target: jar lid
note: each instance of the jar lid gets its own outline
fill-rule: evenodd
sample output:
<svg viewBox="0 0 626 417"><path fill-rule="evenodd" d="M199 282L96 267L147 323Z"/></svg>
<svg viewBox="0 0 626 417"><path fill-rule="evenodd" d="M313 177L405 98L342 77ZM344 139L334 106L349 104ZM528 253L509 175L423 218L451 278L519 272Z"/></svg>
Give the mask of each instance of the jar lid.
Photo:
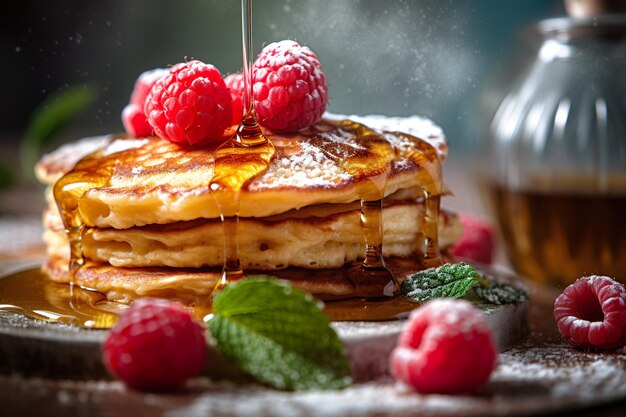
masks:
<svg viewBox="0 0 626 417"><path fill-rule="evenodd" d="M626 13L624 14L603 14L586 17L564 17L547 19L539 22L537 26L539 33L546 37L561 37L568 38L572 37L597 36L605 36L622 37L626 36Z"/></svg>
<svg viewBox="0 0 626 417"><path fill-rule="evenodd" d="M587 18L605 14L618 13L626 13L626 0L565 0L565 7L569 16L576 18Z"/></svg>

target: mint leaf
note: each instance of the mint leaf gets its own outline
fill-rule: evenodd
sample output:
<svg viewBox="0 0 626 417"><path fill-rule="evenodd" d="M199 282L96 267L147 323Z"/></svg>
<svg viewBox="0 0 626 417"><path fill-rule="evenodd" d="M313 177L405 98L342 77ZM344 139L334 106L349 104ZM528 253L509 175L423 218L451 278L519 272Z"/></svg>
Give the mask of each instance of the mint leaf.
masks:
<svg viewBox="0 0 626 417"><path fill-rule="evenodd" d="M436 298L459 298L465 296L470 289L477 285L481 277L477 270L473 266L463 263L445 264L437 268L431 268L417 273L404 280L401 285L401 294L412 300L421 302Z"/></svg>
<svg viewBox="0 0 626 417"><path fill-rule="evenodd" d="M328 316L322 312L320 303L310 295L295 289L285 282L258 275L237 283L227 285L224 290L215 295L213 301L214 316L209 320L209 329L221 353L259 380L276 388L288 390L337 389L345 387L351 383L344 348L335 331L330 327Z"/></svg>
<svg viewBox="0 0 626 417"><path fill-rule="evenodd" d="M484 280L487 281L488 285L480 285L473 289L480 298L489 303L498 305L509 304L516 304L528 299L528 294L526 290L516 287L512 285L484 277Z"/></svg>

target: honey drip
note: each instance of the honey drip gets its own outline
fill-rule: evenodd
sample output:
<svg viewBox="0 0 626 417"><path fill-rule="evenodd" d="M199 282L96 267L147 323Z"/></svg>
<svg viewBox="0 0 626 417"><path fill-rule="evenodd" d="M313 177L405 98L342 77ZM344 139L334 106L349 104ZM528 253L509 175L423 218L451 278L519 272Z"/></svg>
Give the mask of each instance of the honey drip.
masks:
<svg viewBox="0 0 626 417"><path fill-rule="evenodd" d="M440 201L443 190L442 161L438 151L433 145L419 138L400 132L396 132L411 141L417 149L406 155L419 169L418 174L423 193L425 208L424 221L421 232L424 234L424 244L423 248L424 262L427 267L434 267L442 264L441 255L439 251L438 236L438 223L440 208Z"/></svg>
<svg viewBox="0 0 626 417"><path fill-rule="evenodd" d="M116 147L111 145L117 140L121 141L123 137L111 138L106 146L84 157L67 173L56 182L53 189L54 196L64 227L69 243L70 258L68 263L69 283L69 296L66 307L80 317L85 315L93 318L91 327L98 327L101 319L108 323L113 319L107 315L101 316L94 313L93 305L85 302L80 288L75 286L77 273L84 264L82 241L85 230L85 224L80 212L80 202L84 195L91 189L105 187L109 182L115 168L120 161L119 156L122 152L139 146L144 142L140 140L123 140L123 145ZM63 312L57 313L60 320L69 316ZM34 309L24 309L26 313ZM94 291L85 294L94 294Z"/></svg>
<svg viewBox="0 0 626 417"><path fill-rule="evenodd" d="M215 151L215 161L213 177L210 184L210 188L219 208L224 229L224 260L222 276L217 286L222 288L229 280L240 279L243 275L239 254L238 231L240 199L241 189L253 178L267 170L270 162L275 152L275 147L263 134L256 120L252 88L252 0L242 0L242 50L244 87L243 96L244 116L236 134Z"/></svg>
<svg viewBox="0 0 626 417"><path fill-rule="evenodd" d="M393 147L384 137L362 124L348 120L337 122L323 122L309 130L317 136L310 142L328 157L335 161L348 173L356 179L361 180L364 172L372 173L362 181L359 181L360 187L358 191L361 207L360 221L366 245L364 262L351 270L349 276L355 287L356 296L369 298L393 295L399 288L399 283L386 265L382 255L383 241L382 206L394 152ZM343 141L344 136L357 143L350 144Z"/></svg>
<svg viewBox="0 0 626 417"><path fill-rule="evenodd" d="M59 211L69 243L70 249L69 271L71 284L74 284L76 273L84 263L82 247L82 240L85 230L85 224L80 212L80 202L84 195L90 190L107 186L117 165L123 163L122 156L128 159L128 151L143 145L144 141L136 139L130 140L119 136L111 138L106 146L86 156L76 163L73 169L60 178L54 185L53 192L57 207Z"/></svg>
<svg viewBox="0 0 626 417"><path fill-rule="evenodd" d="M70 246L70 258L68 268L72 285L74 282L77 271L84 263L82 248L82 239L85 227L79 208L80 199L92 188L104 186L109 180L113 166L100 164L104 150L99 150L79 161L73 169L56 182L53 189L54 196Z"/></svg>

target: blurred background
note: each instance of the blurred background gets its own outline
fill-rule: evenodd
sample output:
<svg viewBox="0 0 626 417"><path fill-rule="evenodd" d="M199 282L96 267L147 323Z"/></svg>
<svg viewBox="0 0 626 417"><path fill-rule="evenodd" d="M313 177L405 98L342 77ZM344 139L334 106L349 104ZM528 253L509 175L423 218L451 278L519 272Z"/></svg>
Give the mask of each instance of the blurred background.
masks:
<svg viewBox="0 0 626 417"><path fill-rule="evenodd" d="M0 119L0 213L13 215L11 225L27 213L36 216L41 206L31 195L40 195L32 184L31 167L39 153L79 137L122 131L120 112L127 102L137 75L147 69L168 66L192 57L215 65L225 74L241 69L240 1L234 0L131 0L89 1L73 0L43 1L24 0L19 2L2 2L0 17L0 51L2 90ZM564 13L562 2L551 0L385 0L256 0L254 4L254 49L257 54L265 43L285 39L294 39L314 50L322 62L330 87L329 111L349 114L422 115L431 118L443 127L451 143L451 162L476 149L487 121L477 117L477 110L486 107L495 109L508 86L506 76L528 41L520 42L520 31L534 21ZM66 101L59 105L59 94Z"/></svg>
<svg viewBox="0 0 626 417"><path fill-rule="evenodd" d="M521 27L540 18L562 14L562 2L546 0L501 1L497 0L315 0L257 0L254 5L254 46L257 53L265 43L283 39L294 39L312 48L319 56L330 84L330 111L343 113L400 115L419 114L430 117L444 127L455 149L468 148L476 138L469 136L467 130L472 109L486 82L496 75L510 59ZM94 89L96 99L70 127L79 134L98 134L121 130L120 113L127 101L137 75L147 69L170 65L192 57L214 64L225 74L241 69L240 30L240 3L236 0L135 0L101 1L61 0L50 2L27 0L19 2L2 2L0 18L0 56L3 84L0 117L0 139L5 146L21 139L36 108L49 96L71 87L87 84ZM10 163L13 158L3 152L3 162Z"/></svg>

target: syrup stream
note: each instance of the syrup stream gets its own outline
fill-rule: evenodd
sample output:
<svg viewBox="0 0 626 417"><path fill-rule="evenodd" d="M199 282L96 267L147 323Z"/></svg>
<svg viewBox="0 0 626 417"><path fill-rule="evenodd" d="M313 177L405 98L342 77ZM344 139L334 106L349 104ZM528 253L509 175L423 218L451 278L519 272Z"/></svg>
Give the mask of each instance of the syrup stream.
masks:
<svg viewBox="0 0 626 417"><path fill-rule="evenodd" d="M238 236L240 199L241 189L252 179L266 170L275 152L274 146L263 134L258 124L255 116L252 83L252 0L242 0L242 48L244 91L243 98L244 113L241 124L235 135L219 147L215 152L214 174L210 184L210 188L220 210L224 233L224 262L221 280L217 283L217 288L223 287L228 281L243 278L243 272L240 261Z"/></svg>
<svg viewBox="0 0 626 417"><path fill-rule="evenodd" d="M429 267L439 266L442 262L439 250L438 239L438 220L440 209L440 195L431 195L428 191L424 190L425 204L425 217L422 229L425 239L423 252L426 263Z"/></svg>
<svg viewBox="0 0 626 417"><path fill-rule="evenodd" d="M242 27L242 55L243 67L242 67L244 86L243 94L242 98L244 111L244 115L250 115L254 118L254 102L252 84L252 66L253 68L252 55L252 0L242 0ZM252 122L256 125L256 120L255 119L249 121ZM246 124L245 118L242 122Z"/></svg>

